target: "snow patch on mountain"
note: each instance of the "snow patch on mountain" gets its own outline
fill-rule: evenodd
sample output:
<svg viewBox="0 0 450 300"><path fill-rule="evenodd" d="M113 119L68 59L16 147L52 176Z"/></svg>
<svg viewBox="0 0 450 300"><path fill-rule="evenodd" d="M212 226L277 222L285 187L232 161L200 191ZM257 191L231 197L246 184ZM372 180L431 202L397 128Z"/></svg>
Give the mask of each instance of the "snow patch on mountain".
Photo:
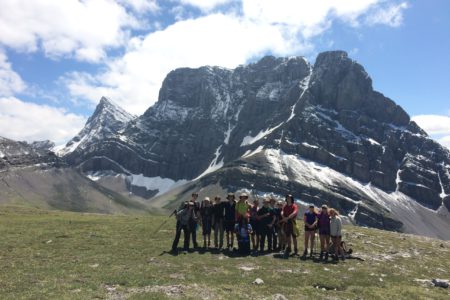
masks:
<svg viewBox="0 0 450 300"><path fill-rule="evenodd" d="M307 90L308 90L309 84L311 77L312 73L312 69L310 67L309 74L309 75L302 80L299 85L302 90L302 92L297 101L291 108L291 113L287 121L288 122L292 120L295 116L295 109L297 105L303 97Z"/></svg>
<svg viewBox="0 0 450 300"><path fill-rule="evenodd" d="M127 177L130 182L132 186L144 187L148 190L158 190L156 197L174 188L182 185L188 182L188 180L181 180L175 181L169 178L163 178L159 176L155 177L147 177L142 174L133 174Z"/></svg>
<svg viewBox="0 0 450 300"><path fill-rule="evenodd" d="M159 104L155 105L155 117L159 119L169 120L174 122L181 123L185 121L189 115L194 112L192 108L182 107L177 103L171 100L167 100Z"/></svg>
<svg viewBox="0 0 450 300"><path fill-rule="evenodd" d="M250 145L260 140L270 134L284 124L284 121L276 126L275 127L260 131L257 135L253 137L251 136L245 136L242 141L241 146L240 144L241 147Z"/></svg>
<svg viewBox="0 0 450 300"><path fill-rule="evenodd" d="M221 144L216 150L214 155L215 155L208 168L201 174L196 178L193 180L197 180L208 174L213 172L219 169L224 165L224 161L222 157L222 160L219 162L217 162L220 155L220 150L222 146Z"/></svg>
<svg viewBox="0 0 450 300"><path fill-rule="evenodd" d="M228 129L225 133L224 145L225 143L226 145L230 142L229 141L231 134L232 130L230 122L228 124Z"/></svg>
<svg viewBox="0 0 450 300"><path fill-rule="evenodd" d="M265 147L261 145L256 148L256 149L252 151L253 150L247 150L242 156L242 158L246 158L254 155L257 153L261 152L264 148Z"/></svg>
<svg viewBox="0 0 450 300"><path fill-rule="evenodd" d="M312 145L306 142L302 142L302 145L306 147L315 149L319 149L319 147L315 145Z"/></svg>
<svg viewBox="0 0 450 300"><path fill-rule="evenodd" d="M271 101L275 101L279 100L280 94L282 89L281 82L268 82L270 83L266 83L257 91L256 96L257 100L262 101L260 100L268 99Z"/></svg>

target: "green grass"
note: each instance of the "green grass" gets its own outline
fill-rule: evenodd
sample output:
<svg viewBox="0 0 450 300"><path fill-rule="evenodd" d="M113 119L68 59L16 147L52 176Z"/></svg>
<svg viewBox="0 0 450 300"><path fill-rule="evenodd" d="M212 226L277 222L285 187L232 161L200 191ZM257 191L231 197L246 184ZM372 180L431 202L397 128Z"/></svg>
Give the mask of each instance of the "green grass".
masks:
<svg viewBox="0 0 450 300"><path fill-rule="evenodd" d="M46 211L20 207L0 207L0 299L146 299L183 298L200 299L271 298L275 294L280 293L291 299L450 299L450 290L432 287L415 279L450 278L450 243L384 231L345 226L346 238L358 255L366 261L347 260L336 265L294 259L282 260L270 256L235 258L221 254L203 253L192 253L175 256L163 253L170 249L175 226L173 219L155 235L154 231L167 217L159 216L117 216ZM266 282L259 286L250 284L258 277ZM257 268L252 271L241 271L242 266Z"/></svg>

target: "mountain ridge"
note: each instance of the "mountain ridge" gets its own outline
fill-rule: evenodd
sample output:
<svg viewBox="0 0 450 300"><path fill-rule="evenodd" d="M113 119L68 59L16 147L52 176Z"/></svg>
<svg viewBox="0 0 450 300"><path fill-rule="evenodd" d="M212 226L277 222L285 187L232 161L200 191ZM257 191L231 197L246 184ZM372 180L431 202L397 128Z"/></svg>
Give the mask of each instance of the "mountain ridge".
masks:
<svg viewBox="0 0 450 300"><path fill-rule="evenodd" d="M65 162L97 180L120 174L131 193L152 201L170 195L166 202L187 197L186 192L194 187L200 190L219 185L224 191L245 188L262 194L291 192L304 201L318 205L324 202L337 208L355 224L387 229L434 235L450 239L449 234L440 229L449 225L450 193L450 152L432 139L392 100L373 90L371 78L361 65L348 57L345 51L332 51L319 54L313 66L302 57L278 58L269 55L254 63L231 69L217 67L183 68L172 71L164 79L157 102L142 115L137 117L121 113L122 109L103 98L83 130L70 142L61 153ZM171 189L180 191L171 195Z"/></svg>

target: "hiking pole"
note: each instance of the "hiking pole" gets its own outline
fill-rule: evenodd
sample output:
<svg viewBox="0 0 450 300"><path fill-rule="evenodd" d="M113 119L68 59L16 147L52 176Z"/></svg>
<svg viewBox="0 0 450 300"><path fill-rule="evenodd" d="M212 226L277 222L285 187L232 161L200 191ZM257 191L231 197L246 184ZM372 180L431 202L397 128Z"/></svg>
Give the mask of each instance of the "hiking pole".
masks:
<svg viewBox="0 0 450 300"><path fill-rule="evenodd" d="M163 221L160 225L155 231L153 234L154 235L168 222L171 217L175 214L176 210L174 210L168 217L167 219Z"/></svg>

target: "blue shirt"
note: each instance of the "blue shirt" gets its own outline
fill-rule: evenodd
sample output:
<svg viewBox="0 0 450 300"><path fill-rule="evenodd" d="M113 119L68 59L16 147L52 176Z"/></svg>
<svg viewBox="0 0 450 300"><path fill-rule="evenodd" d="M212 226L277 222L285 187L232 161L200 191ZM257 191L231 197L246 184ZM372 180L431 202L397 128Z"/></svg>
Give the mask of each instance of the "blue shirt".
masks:
<svg viewBox="0 0 450 300"><path fill-rule="evenodd" d="M304 214L306 217L306 223L309 225L311 225L316 221L317 215L316 213L313 213L309 211L308 211Z"/></svg>

